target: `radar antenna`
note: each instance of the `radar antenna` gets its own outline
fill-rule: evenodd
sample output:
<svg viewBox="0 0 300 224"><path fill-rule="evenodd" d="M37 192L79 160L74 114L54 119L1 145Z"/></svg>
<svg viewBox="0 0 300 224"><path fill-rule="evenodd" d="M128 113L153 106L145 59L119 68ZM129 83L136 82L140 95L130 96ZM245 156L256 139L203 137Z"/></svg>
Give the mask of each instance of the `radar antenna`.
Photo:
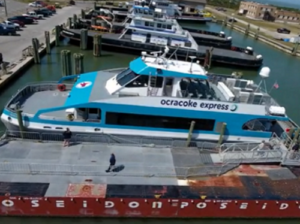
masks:
<svg viewBox="0 0 300 224"><path fill-rule="evenodd" d="M266 83L266 79L269 77L270 73L270 68L268 67L264 67L260 70L259 74L261 78L261 81L259 83L255 92L256 92L260 89L261 89L265 92L267 93Z"/></svg>

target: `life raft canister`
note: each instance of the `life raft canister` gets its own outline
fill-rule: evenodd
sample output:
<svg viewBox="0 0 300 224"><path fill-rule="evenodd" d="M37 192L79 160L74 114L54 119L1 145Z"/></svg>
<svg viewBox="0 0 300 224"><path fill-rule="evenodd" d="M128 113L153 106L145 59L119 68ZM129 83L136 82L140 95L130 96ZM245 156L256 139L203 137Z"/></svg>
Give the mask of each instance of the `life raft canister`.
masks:
<svg viewBox="0 0 300 224"><path fill-rule="evenodd" d="M65 91L66 89L66 85L64 84L59 84L57 87L59 91Z"/></svg>

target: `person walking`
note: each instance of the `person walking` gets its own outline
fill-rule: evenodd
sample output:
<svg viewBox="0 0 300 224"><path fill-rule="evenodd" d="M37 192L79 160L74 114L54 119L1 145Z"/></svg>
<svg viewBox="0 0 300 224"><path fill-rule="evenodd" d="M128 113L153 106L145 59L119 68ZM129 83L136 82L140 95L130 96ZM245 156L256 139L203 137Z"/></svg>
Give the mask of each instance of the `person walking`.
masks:
<svg viewBox="0 0 300 224"><path fill-rule="evenodd" d="M114 153L112 153L109 161L110 163L110 164L107 170L105 171L108 172L109 172L113 170L115 166L116 161L116 157L115 157Z"/></svg>
<svg viewBox="0 0 300 224"><path fill-rule="evenodd" d="M72 133L68 127L64 133L63 131L64 142L63 146L66 147L67 146L68 148L70 144L70 140L72 136Z"/></svg>

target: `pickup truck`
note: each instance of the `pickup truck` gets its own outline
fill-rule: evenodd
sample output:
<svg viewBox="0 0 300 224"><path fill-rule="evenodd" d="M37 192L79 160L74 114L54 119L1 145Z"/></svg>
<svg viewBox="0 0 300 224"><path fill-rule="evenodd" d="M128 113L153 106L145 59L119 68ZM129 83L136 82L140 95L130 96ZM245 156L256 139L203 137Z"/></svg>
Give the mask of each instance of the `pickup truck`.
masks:
<svg viewBox="0 0 300 224"><path fill-rule="evenodd" d="M42 14L38 14L35 12L31 11L26 14L23 14L23 16L27 16L31 17L35 19L43 19L44 17L44 15Z"/></svg>
<svg viewBox="0 0 300 224"><path fill-rule="evenodd" d="M20 30L20 25L18 23L14 23L10 21L7 20L2 23L3 24L7 26L15 29L16 30L20 31L21 29Z"/></svg>
<svg viewBox="0 0 300 224"><path fill-rule="evenodd" d="M4 25L5 24L0 24L0 35L16 35L16 31L15 29Z"/></svg>

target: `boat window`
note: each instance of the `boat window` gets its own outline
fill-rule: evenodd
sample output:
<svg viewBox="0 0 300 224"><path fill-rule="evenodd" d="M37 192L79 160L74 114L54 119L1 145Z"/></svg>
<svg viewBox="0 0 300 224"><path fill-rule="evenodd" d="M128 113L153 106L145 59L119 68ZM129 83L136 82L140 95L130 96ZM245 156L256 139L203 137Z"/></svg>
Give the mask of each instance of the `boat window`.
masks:
<svg viewBox="0 0 300 224"><path fill-rule="evenodd" d="M137 25L141 25L142 24L140 20L135 20L135 24Z"/></svg>
<svg viewBox="0 0 300 224"><path fill-rule="evenodd" d="M172 26L171 25L167 25L167 29L172 29Z"/></svg>
<svg viewBox="0 0 300 224"><path fill-rule="evenodd" d="M150 27L154 27L154 23L150 22L149 25Z"/></svg>
<svg viewBox="0 0 300 224"><path fill-rule="evenodd" d="M195 121L195 125L194 129L196 130L213 131L215 123L215 120L211 119L200 119L186 118L178 117L156 116L150 115L132 114L124 113L106 112L106 124L111 125L131 126L146 127L158 128L177 129L183 129L188 130L190 127L192 121Z"/></svg>
<svg viewBox="0 0 300 224"><path fill-rule="evenodd" d="M164 24L162 24L162 28L166 29L167 26Z"/></svg>
<svg viewBox="0 0 300 224"><path fill-rule="evenodd" d="M126 85L126 88L128 88L135 87L133 88L142 87L146 87L148 86L148 82L149 76L144 75L140 75L139 77L135 79L131 82Z"/></svg>
<svg viewBox="0 0 300 224"><path fill-rule="evenodd" d="M254 119L249 121L244 124L243 124L242 128L243 130L256 131L273 132L275 131L276 123L276 121L271 119L260 118L258 119Z"/></svg>
<svg viewBox="0 0 300 224"><path fill-rule="evenodd" d="M162 24L161 23L157 23L157 28L162 28Z"/></svg>
<svg viewBox="0 0 300 224"><path fill-rule="evenodd" d="M145 26L149 26L149 22L145 22Z"/></svg>
<svg viewBox="0 0 300 224"><path fill-rule="evenodd" d="M129 68L125 70L117 75L116 79L119 85L123 86L130 82L130 81L134 79L138 76L139 76L139 75L135 73Z"/></svg>

